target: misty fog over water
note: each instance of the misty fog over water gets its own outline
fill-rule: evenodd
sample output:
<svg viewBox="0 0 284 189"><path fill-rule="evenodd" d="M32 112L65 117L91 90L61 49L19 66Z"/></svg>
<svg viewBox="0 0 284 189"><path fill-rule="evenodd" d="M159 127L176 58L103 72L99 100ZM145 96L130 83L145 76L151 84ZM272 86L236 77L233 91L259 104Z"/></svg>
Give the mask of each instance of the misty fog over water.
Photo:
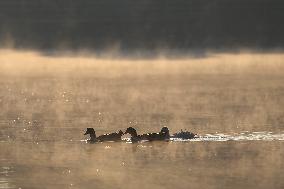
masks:
<svg viewBox="0 0 284 189"><path fill-rule="evenodd" d="M0 50L0 188L131 188L264 188L280 189L284 187L283 176L283 135L284 113L283 109L284 79L283 54L212 54L205 58L177 59L135 59L102 59L90 56L44 56L39 53L30 51L24 52L8 50ZM133 144L124 142L88 144L83 133L87 127L94 127L98 134L124 130L130 126L137 128L138 133L158 132L163 125L169 127L171 133L184 129L194 132L203 137L214 136L212 140L208 140L159 142L149 142ZM224 135L229 140L213 140Z"/></svg>
<svg viewBox="0 0 284 189"><path fill-rule="evenodd" d="M0 189L108 189L113 188L136 189L160 189L165 188L192 189L284 189L283 145L284 137L284 56L283 52L284 42L284 2L279 0L96 0L0 0ZM168 141L158 141L131 143L126 141L87 143L88 136L83 135L88 127L94 128L98 136L105 133L124 131L128 127L136 127L138 134L157 132L166 125L170 130L170 135L182 129L196 133L198 137L188 140L175 138ZM123 135L123 139L129 139L130 135Z"/></svg>

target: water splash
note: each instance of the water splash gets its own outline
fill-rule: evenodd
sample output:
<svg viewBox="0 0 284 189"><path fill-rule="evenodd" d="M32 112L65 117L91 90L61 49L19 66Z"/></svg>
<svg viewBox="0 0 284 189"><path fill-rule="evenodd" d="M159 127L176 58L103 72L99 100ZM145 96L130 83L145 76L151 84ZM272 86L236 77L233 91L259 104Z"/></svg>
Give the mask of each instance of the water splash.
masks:
<svg viewBox="0 0 284 189"><path fill-rule="evenodd" d="M273 141L277 140L280 141L284 140L284 132L280 133L275 133L266 131L260 132L251 132L245 131L245 132L230 134L210 134L200 135L197 137L193 139L185 139L175 138L171 138L171 141L179 141L183 142L190 141Z"/></svg>
<svg viewBox="0 0 284 189"><path fill-rule="evenodd" d="M260 132L251 132L245 131L245 132L229 134L220 133L216 134L210 134L198 135L196 138L192 139L173 138L169 138L171 142L188 142L197 141L195 142L209 141L213 142L215 141L219 142L226 141L284 141L284 132L279 133L275 133L266 131ZM131 139L127 137L122 139L122 141L124 141L127 143L131 143ZM88 143L88 141L86 140L81 140L79 141ZM143 140L142 143L145 142L149 142Z"/></svg>

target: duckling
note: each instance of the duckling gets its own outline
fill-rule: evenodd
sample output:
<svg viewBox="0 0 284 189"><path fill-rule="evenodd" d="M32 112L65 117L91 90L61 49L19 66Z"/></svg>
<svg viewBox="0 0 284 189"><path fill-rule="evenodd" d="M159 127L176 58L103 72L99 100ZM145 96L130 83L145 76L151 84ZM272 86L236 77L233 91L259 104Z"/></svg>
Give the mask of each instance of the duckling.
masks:
<svg viewBox="0 0 284 189"><path fill-rule="evenodd" d="M169 140L170 138L169 129L167 127L163 127L160 132L156 133L150 133L141 135L144 136L147 140L151 141L158 140Z"/></svg>
<svg viewBox="0 0 284 189"><path fill-rule="evenodd" d="M120 141L121 139L121 135L122 137L123 133L120 129L119 132L115 133L111 133L102 135L98 137L96 137L96 135L95 130L92 128L87 128L87 129L84 135L85 135L89 134L90 136L89 142L90 140L90 142L94 142L111 141Z"/></svg>
<svg viewBox="0 0 284 189"><path fill-rule="evenodd" d="M169 129L167 127L163 127L159 133L150 133L139 135L138 135L136 130L132 127L128 127L125 132L124 134L128 134L127 133L131 135L131 141L133 142L137 142L143 140L153 141L156 140L168 140L170 137L169 133Z"/></svg>
<svg viewBox="0 0 284 189"><path fill-rule="evenodd" d="M197 134L192 133L188 131L185 131L181 130L180 132L172 134L174 135L170 137L173 138L187 139L192 139L197 137Z"/></svg>

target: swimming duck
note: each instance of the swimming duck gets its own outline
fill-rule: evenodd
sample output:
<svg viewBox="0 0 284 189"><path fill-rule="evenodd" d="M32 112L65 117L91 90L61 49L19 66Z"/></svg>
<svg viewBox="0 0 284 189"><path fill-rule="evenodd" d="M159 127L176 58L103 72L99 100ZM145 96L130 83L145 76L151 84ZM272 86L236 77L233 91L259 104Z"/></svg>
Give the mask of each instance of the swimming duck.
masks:
<svg viewBox="0 0 284 189"><path fill-rule="evenodd" d="M153 141L156 140L168 140L170 137L169 133L169 129L167 127L163 127L159 133L150 133L139 135L137 133L136 129L135 129L132 127L128 127L125 132L124 134L130 134L131 136L131 141L133 142L137 142L143 140Z"/></svg>
<svg viewBox="0 0 284 189"><path fill-rule="evenodd" d="M90 140L90 142L94 142L111 141L120 141L121 139L121 135L122 137L123 133L120 129L119 132L106 134L102 135L98 137L96 137L96 134L94 129L92 128L87 128L87 129L84 135L85 135L89 134L90 136L89 142Z"/></svg>
<svg viewBox="0 0 284 189"><path fill-rule="evenodd" d="M181 130L180 132L172 134L174 135L170 137L173 138L187 139L192 139L197 137L197 135L188 131L185 131Z"/></svg>

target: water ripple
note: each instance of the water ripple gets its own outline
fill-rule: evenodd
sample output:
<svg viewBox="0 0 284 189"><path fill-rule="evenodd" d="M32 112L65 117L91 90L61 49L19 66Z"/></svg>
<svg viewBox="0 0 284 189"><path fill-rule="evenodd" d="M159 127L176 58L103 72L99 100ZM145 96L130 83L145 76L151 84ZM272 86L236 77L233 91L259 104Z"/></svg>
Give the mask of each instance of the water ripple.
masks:
<svg viewBox="0 0 284 189"><path fill-rule="evenodd" d="M7 176L11 175L9 174L14 172L12 168L7 166L2 166L4 167L0 167L0 189L10 189L15 188L15 185L14 185L12 180Z"/></svg>
<svg viewBox="0 0 284 189"><path fill-rule="evenodd" d="M209 134L201 135L193 139L186 139L188 140L177 138L171 138L171 141L216 141L280 141L284 140L284 133L274 133L265 131L261 132L247 132L246 130L246 132L230 134Z"/></svg>

